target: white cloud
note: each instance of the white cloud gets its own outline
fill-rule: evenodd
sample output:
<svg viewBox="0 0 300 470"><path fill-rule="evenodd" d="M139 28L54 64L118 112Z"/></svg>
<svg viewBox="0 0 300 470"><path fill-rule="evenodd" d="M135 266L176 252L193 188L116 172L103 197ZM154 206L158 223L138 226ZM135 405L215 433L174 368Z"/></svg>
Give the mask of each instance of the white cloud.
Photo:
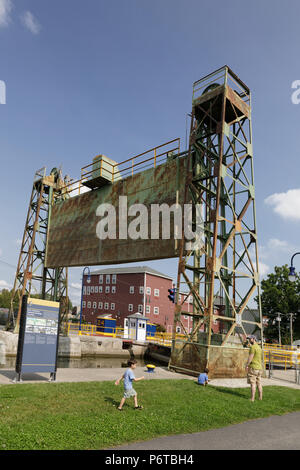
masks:
<svg viewBox="0 0 300 470"><path fill-rule="evenodd" d="M79 283L71 283L70 287L77 290L77 289L81 289L82 287L83 286Z"/></svg>
<svg viewBox="0 0 300 470"><path fill-rule="evenodd" d="M272 250L276 249L278 251L286 252L290 252L294 247L291 246L288 242L274 238L273 238L269 240L267 245L268 249Z"/></svg>
<svg viewBox="0 0 300 470"><path fill-rule="evenodd" d="M10 0L0 0L0 27L4 27L9 25L8 24L10 23L10 13L12 9L12 1Z"/></svg>
<svg viewBox="0 0 300 470"><path fill-rule="evenodd" d="M4 280L0 280L0 289L10 289L13 287L9 284Z"/></svg>
<svg viewBox="0 0 300 470"><path fill-rule="evenodd" d="M266 264L261 261L259 261L259 271L260 277L264 277L265 276L269 273L270 273L270 267Z"/></svg>
<svg viewBox="0 0 300 470"><path fill-rule="evenodd" d="M21 17L21 19L24 25L31 33L36 35L40 33L41 27L40 23L38 21L30 11L26 11Z"/></svg>
<svg viewBox="0 0 300 470"><path fill-rule="evenodd" d="M300 189L291 189L286 192L280 193L275 193L267 197L264 202L269 205L273 207L274 212L284 219L295 220L300 220Z"/></svg>

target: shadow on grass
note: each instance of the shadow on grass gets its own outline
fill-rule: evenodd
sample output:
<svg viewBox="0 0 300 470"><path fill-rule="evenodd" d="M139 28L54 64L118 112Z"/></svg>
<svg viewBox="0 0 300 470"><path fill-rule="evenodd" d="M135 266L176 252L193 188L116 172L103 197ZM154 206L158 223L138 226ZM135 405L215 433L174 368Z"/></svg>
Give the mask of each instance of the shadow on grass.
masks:
<svg viewBox="0 0 300 470"><path fill-rule="evenodd" d="M250 395L248 391L248 394L247 392L243 393L235 389L231 389L225 388L213 387L220 393L222 393L231 395L243 398L244 399L248 400Z"/></svg>
<svg viewBox="0 0 300 470"><path fill-rule="evenodd" d="M120 401L121 400L117 401L111 397L105 397L104 400L108 403L112 404L114 406L119 406Z"/></svg>

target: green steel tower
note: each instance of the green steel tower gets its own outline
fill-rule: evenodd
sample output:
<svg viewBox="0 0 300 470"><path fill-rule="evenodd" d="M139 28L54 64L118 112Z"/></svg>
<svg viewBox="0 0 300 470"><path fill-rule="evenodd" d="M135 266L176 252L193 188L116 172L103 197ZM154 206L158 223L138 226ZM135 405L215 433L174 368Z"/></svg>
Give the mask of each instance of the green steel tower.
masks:
<svg viewBox="0 0 300 470"><path fill-rule="evenodd" d="M45 260L51 216L52 206L57 201L66 197L66 194L63 189L65 184L60 175L60 171L55 168L51 171L50 175L46 175L46 169L43 168L35 173L29 205L15 279L14 283L10 309L7 326L8 330L13 328L18 332L23 295L37 294L40 298L61 302L61 312L63 316L66 311L66 301L68 298L68 279L67 268L61 267L53 269L48 269L45 265ZM17 309L17 316L15 320L15 312Z"/></svg>
<svg viewBox="0 0 300 470"><path fill-rule="evenodd" d="M199 229L202 234L200 242L189 250L185 250L186 241L182 237L177 282L177 298L173 334L173 343L170 367L179 371L191 371L196 373L208 367L212 376L243 376L246 350L242 347L246 335L254 332L262 339L262 324L260 302L253 162L251 116L251 96L249 88L226 66L194 83L188 159L189 163L185 201L201 208L202 225ZM179 292L184 290L193 297L193 328L191 332L185 331L181 319L181 315L192 315L182 309L183 302L178 302ZM185 333L185 338L179 341L175 335L178 325ZM222 334L214 334L214 328L217 324ZM258 309L253 307L255 295L258 299Z"/></svg>

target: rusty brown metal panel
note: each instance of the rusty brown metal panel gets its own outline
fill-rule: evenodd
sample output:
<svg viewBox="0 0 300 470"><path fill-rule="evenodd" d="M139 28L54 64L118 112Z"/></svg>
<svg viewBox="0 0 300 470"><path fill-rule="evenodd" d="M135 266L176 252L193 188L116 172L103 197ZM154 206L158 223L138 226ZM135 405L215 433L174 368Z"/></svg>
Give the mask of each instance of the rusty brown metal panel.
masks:
<svg viewBox="0 0 300 470"><path fill-rule="evenodd" d="M250 117L250 109L249 105L242 100L232 88L227 85L226 88L226 96L240 111L240 112L248 118ZM235 119L234 116L233 119Z"/></svg>
<svg viewBox="0 0 300 470"><path fill-rule="evenodd" d="M127 196L128 208L133 204L144 204L147 208L150 221L150 204L161 204L165 203L170 206L176 202L176 190L179 204L183 203L186 178L186 157L174 159L156 167L144 171L100 188L60 202L53 206L50 224L46 262L47 267L95 265L110 264L168 258L177 256L176 243L173 237L173 226L171 222L171 240L151 240L151 234L149 225L149 239L142 240L118 239L119 227L119 196ZM116 227L117 239L100 240L96 234L96 227L101 218L96 216L97 207L103 203L111 203L116 209ZM128 217L128 223L136 217Z"/></svg>
<svg viewBox="0 0 300 470"><path fill-rule="evenodd" d="M172 351L169 367L178 372L196 376L201 372L203 372L205 367L208 367L209 371L209 378L217 378L221 377L236 378L241 378L246 377L245 367L249 353L248 348L222 346L222 347L212 345L208 346L195 343L185 343L177 341ZM209 353L209 360L207 361L208 351Z"/></svg>

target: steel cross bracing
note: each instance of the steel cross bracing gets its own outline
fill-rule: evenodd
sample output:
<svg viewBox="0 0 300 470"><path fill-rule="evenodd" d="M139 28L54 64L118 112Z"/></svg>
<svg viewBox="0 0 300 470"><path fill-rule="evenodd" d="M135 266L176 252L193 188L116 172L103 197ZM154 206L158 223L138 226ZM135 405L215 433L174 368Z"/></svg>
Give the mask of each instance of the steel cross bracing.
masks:
<svg viewBox="0 0 300 470"><path fill-rule="evenodd" d="M220 346L225 346L235 332L243 342L243 335L258 330L262 339L262 328L259 285L256 219L252 143L251 116L251 98L249 90L227 66L194 84L194 89L189 146L189 174L186 184L186 202L202 205L203 229L203 243L192 250L184 252L185 241L182 237L177 280L177 294L173 334L173 349L175 345L176 330L179 325L187 338L179 347L182 351L188 343L204 343L207 347L207 365L209 361L210 346L214 337L213 326L219 324L219 329L223 334L219 341ZM181 316L192 314L181 309L187 295L193 295L193 327L191 332L185 331ZM253 300L255 295L259 301L257 311L248 303ZM188 291L182 302L178 301L180 291Z"/></svg>
<svg viewBox="0 0 300 470"><path fill-rule="evenodd" d="M66 268L49 269L44 266L47 243L47 238L51 215L51 210L53 203L64 196L61 190L62 184L61 178L59 172L54 168L48 177L45 173L45 168L37 171L35 175L27 215L18 263L14 284L8 321L8 328L14 327L17 332L18 330L23 295L37 294L43 299L58 301L62 301L62 316L66 310L67 289L68 281ZM17 317L15 321L15 312L17 309Z"/></svg>

